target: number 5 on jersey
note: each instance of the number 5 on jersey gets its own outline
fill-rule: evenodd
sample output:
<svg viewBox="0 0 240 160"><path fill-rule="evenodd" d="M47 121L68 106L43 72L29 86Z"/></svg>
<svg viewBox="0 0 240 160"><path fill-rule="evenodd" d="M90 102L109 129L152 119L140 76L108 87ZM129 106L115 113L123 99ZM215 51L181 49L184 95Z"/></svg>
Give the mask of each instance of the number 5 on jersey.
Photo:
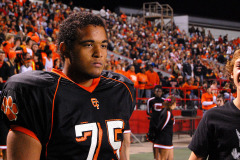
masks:
<svg viewBox="0 0 240 160"><path fill-rule="evenodd" d="M103 133L101 128L100 123L92 122L94 123L86 123L80 124L75 126L76 138L77 136L76 141L78 142L82 142L86 140L87 140L88 137L91 136L91 143L88 155L87 160L97 160L102 140L102 133ZM109 142L113 149L116 153L118 157L119 159L120 157L119 151L122 142L117 140L117 134L120 133L119 131L123 129L123 121L121 120L107 120L106 123L108 132L108 136ZM98 148L97 146L98 143Z"/></svg>

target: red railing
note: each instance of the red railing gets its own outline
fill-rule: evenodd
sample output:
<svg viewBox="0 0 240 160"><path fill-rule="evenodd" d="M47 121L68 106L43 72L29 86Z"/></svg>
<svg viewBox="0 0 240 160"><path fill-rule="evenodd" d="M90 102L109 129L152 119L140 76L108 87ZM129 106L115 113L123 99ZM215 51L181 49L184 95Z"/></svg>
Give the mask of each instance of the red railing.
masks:
<svg viewBox="0 0 240 160"><path fill-rule="evenodd" d="M191 89L179 87L162 87L162 89L169 89L169 95L172 95L172 90L174 90L175 89L183 92L183 96L185 97L180 98L176 98L177 101L180 102L178 101L184 102L185 105L187 102L188 101L198 101L198 109L200 106L201 98L201 94L200 92L204 93L204 89L200 88L196 89ZM188 98L187 97L187 93L188 91L192 91L193 90L197 90L198 94L196 95L197 97L196 99ZM138 103L138 100L147 100L150 99L145 97L139 98L138 95L138 89L136 89L136 100ZM231 93L231 89L223 89L220 88L216 89L211 89L213 90L217 90L217 94L221 91L225 90L226 91L230 94ZM186 109L185 107L184 105L184 109ZM229 99L228 99L226 100L231 100Z"/></svg>

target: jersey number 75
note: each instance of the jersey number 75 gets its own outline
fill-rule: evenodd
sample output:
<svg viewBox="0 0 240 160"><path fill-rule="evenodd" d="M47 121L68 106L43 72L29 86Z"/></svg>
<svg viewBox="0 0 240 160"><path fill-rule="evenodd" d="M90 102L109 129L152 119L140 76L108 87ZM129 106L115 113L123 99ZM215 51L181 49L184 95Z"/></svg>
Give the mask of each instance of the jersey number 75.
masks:
<svg viewBox="0 0 240 160"><path fill-rule="evenodd" d="M96 122L92 122L94 123L86 123L80 124L75 126L76 138L77 136L76 141L78 142L82 142L86 140L88 136L91 136L91 143L88 155L87 160L96 160L98 156L102 140L102 136L103 132L101 128L100 123ZM110 120L106 121L106 124L108 132L108 136L109 142L113 149L116 154L117 154L118 158L120 158L119 150L121 146L122 141L117 141L117 134L122 132L123 126L123 121L121 120Z"/></svg>

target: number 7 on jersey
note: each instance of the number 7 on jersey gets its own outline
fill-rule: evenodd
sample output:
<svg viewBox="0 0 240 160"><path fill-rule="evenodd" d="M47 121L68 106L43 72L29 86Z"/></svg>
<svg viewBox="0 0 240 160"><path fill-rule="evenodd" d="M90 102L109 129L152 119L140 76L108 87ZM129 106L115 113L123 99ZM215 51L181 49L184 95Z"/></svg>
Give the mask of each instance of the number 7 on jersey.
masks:
<svg viewBox="0 0 240 160"><path fill-rule="evenodd" d="M76 138L77 136L76 141L78 142L82 142L86 140L87 140L88 137L91 136L91 143L88 155L87 160L96 160L98 156L102 140L102 135L103 133L101 128L100 123L92 122L94 123L86 123L80 124L75 126ZM123 127L123 121L121 120L108 120L106 122L108 133L108 137L110 144L114 150L114 152L115 150L119 159L120 157L119 150L121 146L122 141L117 141L117 134L120 128L122 131ZM97 146L98 143L98 148Z"/></svg>

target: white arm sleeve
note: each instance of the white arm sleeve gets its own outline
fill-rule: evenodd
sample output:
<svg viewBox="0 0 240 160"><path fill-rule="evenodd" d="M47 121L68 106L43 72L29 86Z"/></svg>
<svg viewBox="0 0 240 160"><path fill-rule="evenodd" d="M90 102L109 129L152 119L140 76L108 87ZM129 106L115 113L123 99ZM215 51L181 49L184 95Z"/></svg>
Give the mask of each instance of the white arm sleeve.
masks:
<svg viewBox="0 0 240 160"><path fill-rule="evenodd" d="M217 103L216 99L216 96L213 96L213 103L217 104L215 103Z"/></svg>
<svg viewBox="0 0 240 160"><path fill-rule="evenodd" d="M213 103L213 101L206 101L202 102L202 105L206 106L207 105L212 105Z"/></svg>

